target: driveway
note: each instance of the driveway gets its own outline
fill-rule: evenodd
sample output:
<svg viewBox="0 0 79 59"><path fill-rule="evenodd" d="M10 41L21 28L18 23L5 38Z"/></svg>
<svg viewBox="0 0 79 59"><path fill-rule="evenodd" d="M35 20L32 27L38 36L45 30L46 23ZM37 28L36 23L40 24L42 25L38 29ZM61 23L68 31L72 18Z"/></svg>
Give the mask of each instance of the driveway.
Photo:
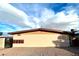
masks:
<svg viewBox="0 0 79 59"><path fill-rule="evenodd" d="M72 48L60 48L46 47L20 47L18 48L10 48L0 49L0 56L78 56L79 54L79 48L78 47L74 48L76 47Z"/></svg>

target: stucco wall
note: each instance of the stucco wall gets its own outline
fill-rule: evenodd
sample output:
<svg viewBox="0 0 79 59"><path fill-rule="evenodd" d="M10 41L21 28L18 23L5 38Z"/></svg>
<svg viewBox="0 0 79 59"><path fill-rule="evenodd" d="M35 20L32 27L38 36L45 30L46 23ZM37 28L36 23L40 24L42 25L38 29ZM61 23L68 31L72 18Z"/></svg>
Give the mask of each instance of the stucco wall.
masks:
<svg viewBox="0 0 79 59"><path fill-rule="evenodd" d="M5 38L0 38L0 48L4 48L5 40Z"/></svg>
<svg viewBox="0 0 79 59"><path fill-rule="evenodd" d="M23 40L24 40L24 44L20 44L16 43L18 44L13 44L13 47L68 47L69 45L69 39L67 35L63 35L56 33L45 32L37 31L35 32L23 33L19 35L15 34L17 35L13 35L13 39L16 40L20 39Z"/></svg>

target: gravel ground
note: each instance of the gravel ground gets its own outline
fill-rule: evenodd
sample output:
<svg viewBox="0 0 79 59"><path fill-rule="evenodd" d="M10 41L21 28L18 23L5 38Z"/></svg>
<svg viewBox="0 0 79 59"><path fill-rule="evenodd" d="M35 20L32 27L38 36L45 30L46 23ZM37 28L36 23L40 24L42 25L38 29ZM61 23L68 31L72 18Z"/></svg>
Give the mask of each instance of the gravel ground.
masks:
<svg viewBox="0 0 79 59"><path fill-rule="evenodd" d="M18 48L10 48L0 49L0 56L78 56L79 54L79 48L77 47L75 47L71 48L73 47L69 48L59 48L45 47L22 47Z"/></svg>

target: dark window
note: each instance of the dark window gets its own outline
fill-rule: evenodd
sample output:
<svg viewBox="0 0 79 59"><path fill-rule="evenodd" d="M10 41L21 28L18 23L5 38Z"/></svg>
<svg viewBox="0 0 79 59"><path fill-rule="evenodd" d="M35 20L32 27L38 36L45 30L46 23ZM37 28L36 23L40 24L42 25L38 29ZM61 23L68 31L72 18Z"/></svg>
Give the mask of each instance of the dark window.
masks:
<svg viewBox="0 0 79 59"><path fill-rule="evenodd" d="M24 43L24 40L13 40L13 43Z"/></svg>

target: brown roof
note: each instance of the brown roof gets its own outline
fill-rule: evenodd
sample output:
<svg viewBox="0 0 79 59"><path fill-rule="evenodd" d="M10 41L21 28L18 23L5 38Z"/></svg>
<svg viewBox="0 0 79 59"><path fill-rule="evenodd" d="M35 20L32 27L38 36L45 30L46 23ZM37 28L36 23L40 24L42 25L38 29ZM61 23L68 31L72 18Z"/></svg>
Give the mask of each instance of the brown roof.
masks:
<svg viewBox="0 0 79 59"><path fill-rule="evenodd" d="M64 31L53 29L48 29L42 28L39 28L35 29L25 30L13 32L9 32L8 34L13 34L11 35L16 34L18 34L30 32L40 31L49 32L53 33L54 31L54 33L67 34L71 34L71 32Z"/></svg>
<svg viewBox="0 0 79 59"><path fill-rule="evenodd" d="M13 36L1 36L0 37L1 38L8 38L9 37L9 38Z"/></svg>

